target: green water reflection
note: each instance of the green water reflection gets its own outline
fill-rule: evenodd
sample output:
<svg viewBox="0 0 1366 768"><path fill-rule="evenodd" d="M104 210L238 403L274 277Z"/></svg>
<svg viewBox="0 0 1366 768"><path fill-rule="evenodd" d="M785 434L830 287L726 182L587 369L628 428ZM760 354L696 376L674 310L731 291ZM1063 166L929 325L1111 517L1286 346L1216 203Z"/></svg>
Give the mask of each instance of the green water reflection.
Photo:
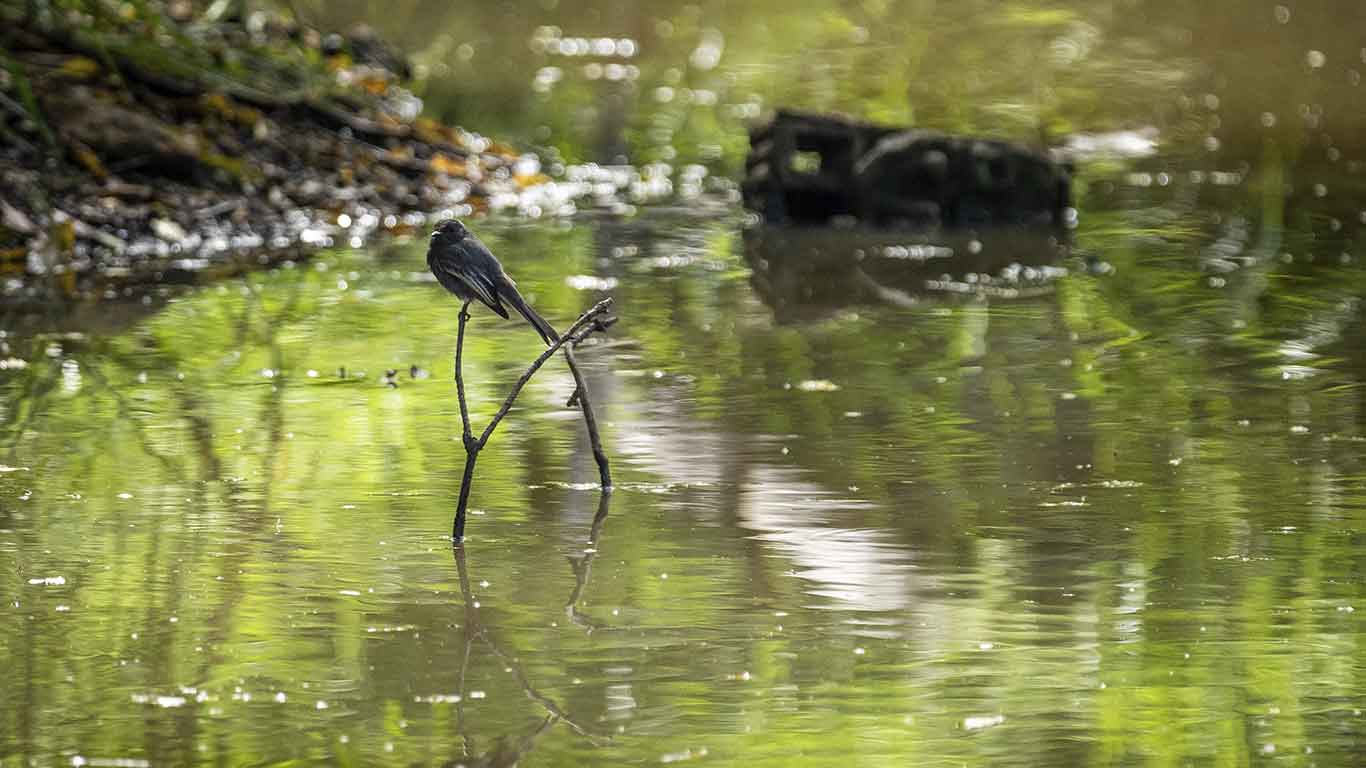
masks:
<svg viewBox="0 0 1366 768"><path fill-rule="evenodd" d="M447 538L464 457L450 367L457 307L427 276L421 241L340 253L139 304L54 309L54 319L5 319L0 399L0 766L134 764L619 765L684 760L723 765L1358 765L1366 751L1366 548L1366 292L1359 3L873 2L837 7L798 3L390 4L380 20L452 70L425 86L432 109L493 132L502 125L575 158L706 161L718 172L737 167L751 98L1021 137L1153 125L1161 137L1156 156L1082 166L1079 225L1069 246L987 232L942 239L955 256L923 258L925 245L848 233L751 230L725 201L622 218L475 223L535 305L560 327L605 292L616 297L622 323L580 356L596 394L620 489L604 507L565 369L548 365L480 459L467 546L454 554ZM532 332L477 313L467 352L476 419L482 422L539 346ZM604 81L528 45L540 25L639 42L637 80L614 102ZM662 87L714 91L717 104L663 100ZM328 2L335 19L370 16L373 2ZM546 65L566 73L545 95L532 86Z"/></svg>
<svg viewBox="0 0 1366 768"><path fill-rule="evenodd" d="M1363 745L1362 532L1366 503L1359 268L1271 263L1216 290L1140 236L1118 237L1099 216L1115 275L1072 274L1042 296L1011 301L927 297L908 307L856 301L780 325L760 298L736 224L654 215L628 222L486 227L489 239L548 316L562 324L597 294L569 287L567 275L612 281L623 321L607 346L584 353L622 488L601 511L581 424L560 406L573 383L562 369L538 380L481 462L468 546L457 563L446 538L462 462L449 358L456 307L423 277L422 242L333 257L194 291L124 331L11 336L9 353L30 365L6 372L0 559L4 572L0 743L7 765L132 756L158 764L314 761L389 764L611 764L689 757L763 764L1148 764L1292 762L1348 766ZM468 353L479 418L537 347L533 333L479 314ZM389 368L400 370L396 390L380 383Z"/></svg>

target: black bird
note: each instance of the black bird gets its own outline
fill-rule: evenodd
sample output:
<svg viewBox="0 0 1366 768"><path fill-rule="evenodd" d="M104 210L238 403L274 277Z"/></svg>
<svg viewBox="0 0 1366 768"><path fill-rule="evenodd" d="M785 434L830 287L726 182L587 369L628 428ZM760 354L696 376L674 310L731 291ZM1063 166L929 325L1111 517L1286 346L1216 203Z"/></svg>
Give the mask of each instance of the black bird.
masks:
<svg viewBox="0 0 1366 768"><path fill-rule="evenodd" d="M547 345L559 340L559 336L552 326L529 306L517 290L515 282L508 276L497 259L477 237L456 220L447 220L439 223L431 236L427 260L430 269L444 288L466 302L477 299L503 318L510 318L504 303L515 309L532 325Z"/></svg>

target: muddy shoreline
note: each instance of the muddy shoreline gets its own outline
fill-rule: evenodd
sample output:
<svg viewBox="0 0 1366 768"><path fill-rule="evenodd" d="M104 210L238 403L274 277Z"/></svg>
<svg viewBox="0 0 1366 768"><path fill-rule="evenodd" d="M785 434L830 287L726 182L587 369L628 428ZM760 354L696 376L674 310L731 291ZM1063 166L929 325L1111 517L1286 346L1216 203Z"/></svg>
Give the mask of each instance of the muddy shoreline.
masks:
<svg viewBox="0 0 1366 768"><path fill-rule="evenodd" d="M0 13L0 224L0 302L10 309L60 300L100 300L129 295L139 286L185 283L299 259L323 247L360 246L375 236L416 234L433 218L511 209L531 216L566 215L583 206L611 206L616 193L641 184L641 175L608 168L542 169L540 159L472 132L422 117L422 103L405 86L406 58L362 28L343 35L310 29L283 18L262 16L210 23L163 14L111 19L71 12L45 16L6 6Z"/></svg>

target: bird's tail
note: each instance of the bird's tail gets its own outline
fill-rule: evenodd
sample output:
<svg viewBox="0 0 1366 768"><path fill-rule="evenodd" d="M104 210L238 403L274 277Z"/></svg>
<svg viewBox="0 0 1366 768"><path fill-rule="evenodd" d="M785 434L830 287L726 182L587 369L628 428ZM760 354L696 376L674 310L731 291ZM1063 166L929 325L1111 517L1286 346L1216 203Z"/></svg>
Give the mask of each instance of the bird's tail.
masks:
<svg viewBox="0 0 1366 768"><path fill-rule="evenodd" d="M559 335L553 327L533 309L526 302L519 293L514 292L509 296L502 297L532 325L547 345L559 340Z"/></svg>

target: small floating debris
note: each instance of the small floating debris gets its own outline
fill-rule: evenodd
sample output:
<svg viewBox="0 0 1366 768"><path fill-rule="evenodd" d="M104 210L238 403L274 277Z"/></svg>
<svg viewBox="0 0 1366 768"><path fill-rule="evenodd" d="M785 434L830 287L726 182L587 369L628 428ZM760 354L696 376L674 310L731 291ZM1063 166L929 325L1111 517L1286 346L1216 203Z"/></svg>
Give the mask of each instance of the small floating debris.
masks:
<svg viewBox="0 0 1366 768"><path fill-rule="evenodd" d="M417 629L417 626L412 624L403 624L405 625L387 626L380 627L374 626L367 627L367 633L374 634L382 634L408 632Z"/></svg>
<svg viewBox="0 0 1366 768"><path fill-rule="evenodd" d="M987 716L972 716L964 719L963 724L963 728L968 731L984 729L998 725L1005 721L1004 715L997 715Z"/></svg>
<svg viewBox="0 0 1366 768"><path fill-rule="evenodd" d="M92 768L150 768L151 764L148 760L137 758L122 757L104 758L88 758L80 755L76 755L71 758L71 765L75 768L82 768L88 766Z"/></svg>
<svg viewBox="0 0 1366 768"><path fill-rule="evenodd" d="M175 708L183 706L189 701L185 696L167 695L132 694L130 698L134 703L143 704L151 704L157 707L164 708Z"/></svg>
<svg viewBox="0 0 1366 768"><path fill-rule="evenodd" d="M416 703L445 704L451 704L460 703L464 698L459 694L434 694L426 696L415 696L413 700Z"/></svg>
<svg viewBox="0 0 1366 768"><path fill-rule="evenodd" d="M661 754L660 763L670 763L679 762L706 757L709 750L705 747L700 747L695 751L691 749L685 749L679 752Z"/></svg>
<svg viewBox="0 0 1366 768"><path fill-rule="evenodd" d="M797 388L806 392L831 392L840 390L840 386L829 380L820 379L822 380L804 380L797 385Z"/></svg>

